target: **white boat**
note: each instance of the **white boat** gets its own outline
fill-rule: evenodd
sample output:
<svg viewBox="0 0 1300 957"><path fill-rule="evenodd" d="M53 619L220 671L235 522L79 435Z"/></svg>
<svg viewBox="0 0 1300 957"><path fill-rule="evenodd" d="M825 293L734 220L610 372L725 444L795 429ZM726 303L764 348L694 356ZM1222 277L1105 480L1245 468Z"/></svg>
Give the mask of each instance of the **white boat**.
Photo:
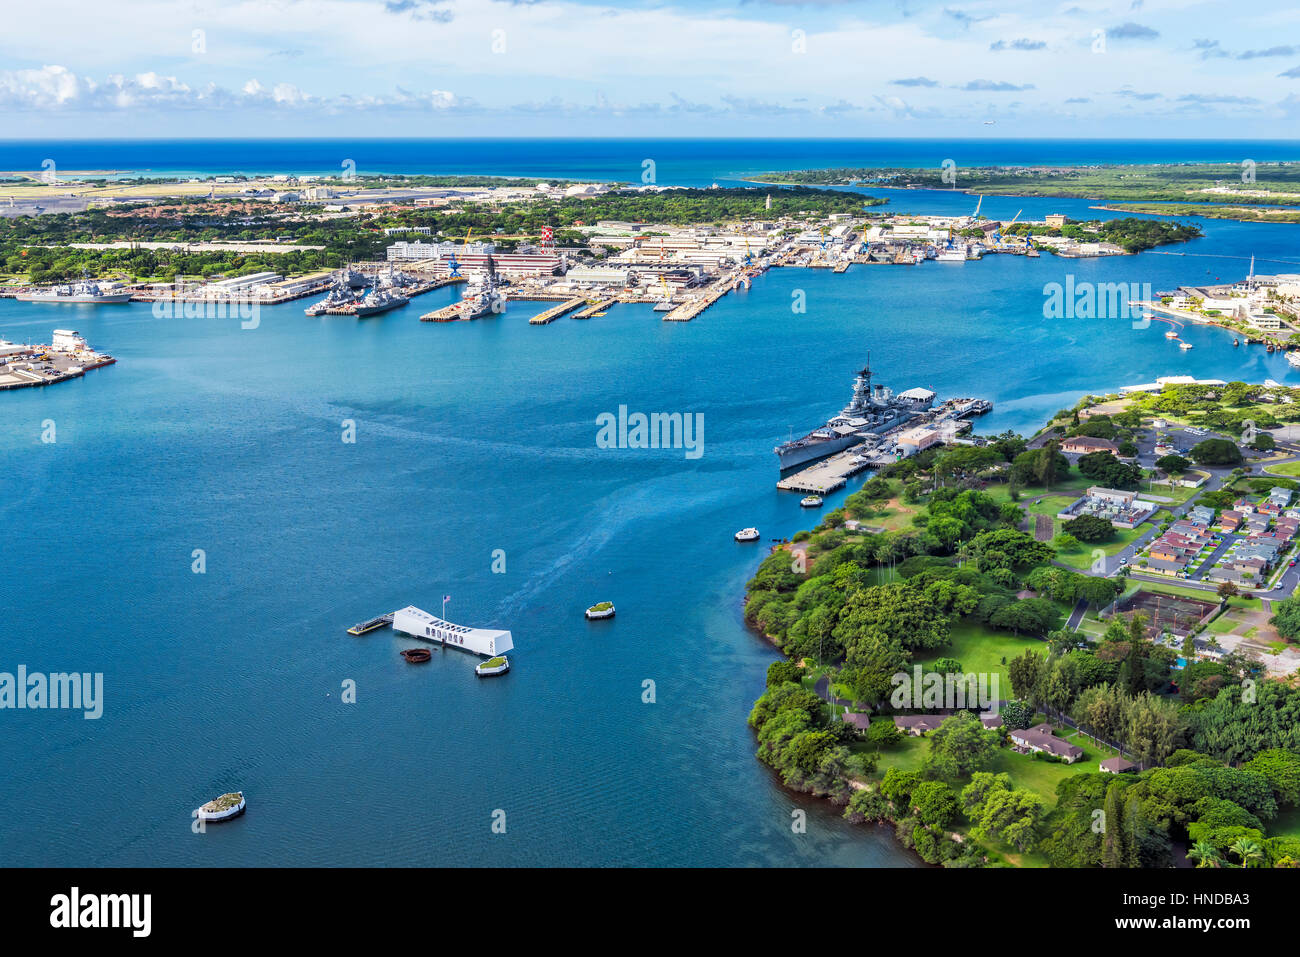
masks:
<svg viewBox="0 0 1300 957"><path fill-rule="evenodd" d="M487 660L476 666L475 671L476 675L480 677L497 675L502 674L508 671L510 666L507 656L498 656Z"/></svg>
<svg viewBox="0 0 1300 957"><path fill-rule="evenodd" d="M1185 350L1189 350L1193 348L1193 344L1186 342L1181 342L1180 345L1180 349Z"/></svg>
<svg viewBox="0 0 1300 957"><path fill-rule="evenodd" d="M246 809L246 800L242 791L224 794L200 807L195 813L198 820L206 822L219 822L232 819L244 813Z"/></svg>
<svg viewBox="0 0 1300 957"><path fill-rule="evenodd" d="M734 538L737 542L746 542L757 541L760 537L759 531L754 527L747 527L735 533Z"/></svg>
<svg viewBox="0 0 1300 957"><path fill-rule="evenodd" d="M805 508L817 508L823 506L823 498L817 495L808 495L800 501L800 505Z"/></svg>
<svg viewBox="0 0 1300 957"><path fill-rule="evenodd" d="M1288 351L1286 354L1286 359L1291 366L1298 368L1300 368L1300 351Z"/></svg>
<svg viewBox="0 0 1300 957"><path fill-rule="evenodd" d="M1178 339L1178 332L1172 329L1164 333L1165 337L1169 339ZM1143 318L1151 319L1149 315Z"/></svg>
<svg viewBox="0 0 1300 957"><path fill-rule="evenodd" d="M597 620L611 618L615 616L615 608L612 602L600 602L586 609L584 613L585 617L589 620Z"/></svg>

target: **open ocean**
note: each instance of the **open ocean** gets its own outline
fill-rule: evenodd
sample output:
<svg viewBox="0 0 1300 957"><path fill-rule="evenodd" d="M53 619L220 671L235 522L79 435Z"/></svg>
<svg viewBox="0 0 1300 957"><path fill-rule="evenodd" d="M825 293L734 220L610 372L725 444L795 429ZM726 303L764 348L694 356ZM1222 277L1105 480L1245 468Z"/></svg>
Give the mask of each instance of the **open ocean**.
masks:
<svg viewBox="0 0 1300 957"><path fill-rule="evenodd" d="M918 865L886 829L850 826L826 803L786 791L756 759L746 716L777 653L742 624L743 587L767 549L733 543L735 529L756 524L767 541L809 525L795 494L777 493L773 446L841 409L867 351L882 383L993 399L979 431L1034 430L1047 414L1084 394L1173 374L1300 383L1288 363L1209 327L1184 330L1191 352L1125 320L1044 320L1043 285L1064 280L1150 282L1154 288L1244 276L1253 254L1260 272L1300 272L1297 227L1204 221L1205 239L1135 257L1089 260L996 256L981 262L830 271L776 268L688 324L665 323L646 305L616 305L605 318L529 326L537 306L514 301L499 319L423 325L416 316L453 298L445 289L376 320L304 318L304 301L263 310L259 328L243 330L235 319L155 319L148 304L101 308L0 302L0 338L47 342L53 328L75 328L120 362L71 383L0 394L1 605L7 613L0 670L104 672L105 715L94 722L74 712L0 711L0 863L8 865ZM326 171L353 157L360 169L638 179L642 157L658 156L659 182L705 183L767 168L866 162L1076 162L1296 158L1287 144L1027 142L929 143L608 143L281 143L2 144L0 169L37 168L50 155L65 169ZM383 631L351 639L349 624L411 603L436 612L445 594L451 620L513 630L512 673L476 681L471 655L437 650L429 665L407 666L397 652L416 643ZM704 456L596 448L597 415L628 410L704 414ZM982 212L993 217L1091 216L1088 202L987 197ZM237 823L191 834L191 809L235 787L248 793L249 813ZM888 192L892 209L968 213L974 198L946 192ZM606 598L617 603L617 619L587 624L581 609ZM807 834L791 833L793 809L808 810ZM193 550L206 550L206 574L191 572ZM356 681L356 704L339 701L344 681ZM791 313L794 291L805 291L807 314ZM341 441L345 419L356 422L356 444ZM505 811L506 834L492 833L495 811ZM57 443L41 443L48 420L57 426ZM644 681L654 681L655 704L642 703Z"/></svg>
<svg viewBox="0 0 1300 957"><path fill-rule="evenodd" d="M364 139L47 141L37 140L0 142L0 171L39 170L44 159L53 159L60 170L108 170L136 175L303 174L338 175L348 159L360 174L394 173L508 175L641 183L645 159L654 160L657 183L668 185L725 184L764 171L847 166L939 166L950 157L961 167L1010 164L1069 165L1181 162L1223 162L1300 160L1300 141L1132 140L1026 140L986 138L977 139L759 140L731 139L448 139L386 140Z"/></svg>

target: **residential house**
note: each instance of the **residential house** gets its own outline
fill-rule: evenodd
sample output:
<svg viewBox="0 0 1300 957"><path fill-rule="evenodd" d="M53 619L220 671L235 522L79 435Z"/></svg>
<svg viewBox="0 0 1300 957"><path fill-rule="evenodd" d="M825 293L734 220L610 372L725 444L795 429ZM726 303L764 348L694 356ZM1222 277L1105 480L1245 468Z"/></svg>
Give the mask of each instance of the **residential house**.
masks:
<svg viewBox="0 0 1300 957"><path fill-rule="evenodd" d="M1118 457L1118 449L1115 443L1102 439L1084 436L1078 436L1063 439L1060 446L1061 451L1068 454L1084 454L1101 451L1109 452Z"/></svg>
<svg viewBox="0 0 1300 957"><path fill-rule="evenodd" d="M1010 735L1011 740L1018 750L1047 753L1060 758L1067 763L1072 763L1082 757L1084 753L1082 748L1054 735L1052 726L1045 722L1028 729L1012 731Z"/></svg>
<svg viewBox="0 0 1300 957"><path fill-rule="evenodd" d="M893 719L895 724L899 729L907 734L918 737L936 729L949 716L941 714L924 714L920 715L896 715Z"/></svg>
<svg viewBox="0 0 1300 957"><path fill-rule="evenodd" d="M1099 766L1101 772L1115 774L1133 771L1137 767L1134 763L1122 757L1117 756L1101 761Z"/></svg>

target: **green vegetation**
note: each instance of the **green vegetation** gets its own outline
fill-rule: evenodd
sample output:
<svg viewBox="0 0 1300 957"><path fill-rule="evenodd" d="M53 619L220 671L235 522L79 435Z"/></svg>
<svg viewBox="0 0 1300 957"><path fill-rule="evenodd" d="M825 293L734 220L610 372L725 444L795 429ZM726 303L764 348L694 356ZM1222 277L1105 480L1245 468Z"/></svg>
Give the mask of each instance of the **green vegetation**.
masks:
<svg viewBox="0 0 1300 957"><path fill-rule="evenodd" d="M1254 182L1242 183L1242 164L1187 163L1074 167L956 167L956 184L944 181L944 168L841 168L774 172L756 175L758 181L823 185L853 184L942 189L955 188L990 195L1048 196L1140 201L1188 202L1195 195L1202 205L1247 201L1252 205L1300 205L1300 163L1256 163L1252 168Z"/></svg>
<svg viewBox="0 0 1300 957"><path fill-rule="evenodd" d="M231 792L222 795L204 805L204 810L210 812L220 812L228 810L238 805L242 799L242 794L235 792Z"/></svg>
<svg viewBox="0 0 1300 957"><path fill-rule="evenodd" d="M1220 204L1200 204L1178 203L1163 204L1147 203L1114 203L1110 208L1121 211L1150 215L1181 216L1256 222L1287 223L1300 223L1300 209L1289 206L1275 206L1271 208L1254 208L1247 206ZM1292 201L1300 201L1300 196L1294 196ZM1251 201L1263 202L1262 198Z"/></svg>
<svg viewBox="0 0 1300 957"><path fill-rule="evenodd" d="M323 218L318 207L288 207L266 201L191 197L66 213L0 219L0 271L38 283L64 281L84 274L170 281L178 276L233 276L268 270L293 275L338 267L348 262L381 259L391 240L382 229L409 226L429 227L435 234L458 240L469 236L496 237L503 248L523 240L539 240L543 226L554 226L558 243L587 242L574 227L604 219L685 225L760 218L820 219L833 212L854 213L885 201L852 192L804 188L788 189L722 188L613 192L598 196L497 203L463 201L444 208L416 207L412 201L395 210L365 211L349 217ZM70 243L166 241L242 243L271 240L296 245L320 245L324 249L287 253L244 253L131 248L94 250L68 248Z"/></svg>
<svg viewBox="0 0 1300 957"><path fill-rule="evenodd" d="M886 467L800 538L808 550L802 564L780 549L765 559L748 586L745 619L771 638L792 660L775 663L750 720L759 735L759 755L789 785L845 803L849 820L892 821L898 839L932 864L978 866L1000 863L1064 866L1166 866L1180 840L1225 863L1279 866L1300 858L1300 837L1270 828L1279 807L1295 805L1300 788L1300 741L1300 691L1267 678L1259 661L1235 652L1199 661L1188 644L1186 668L1174 668L1180 652L1151 640L1144 615L1098 617L1124 589L1128 579L1091 576L1062 565L1089 566L1093 547L1115 551L1141 532L1116 530L1102 519L1072 520L1050 546L1025 531L1072 499L1067 489L1090 483L1059 454L1056 435L1031 451L1018 436L1003 435L981 445L929 450ZM973 714L958 711L923 738L901 736L891 715L921 709L913 668L936 694L968 674L999 688L1003 729L986 729ZM1081 417L1087 402L1053 416L1057 431L1123 440L1144 430L1143 413L1134 407ZM1016 754L1005 736L1045 720L1084 753L1071 765L1048 753ZM1132 405L1178 398L1199 416L1230 414L1266 398L1253 387L1226 386L1213 395L1141 397ZM908 525L846 531L846 517L870 526L871 518L900 500L908 502ZM1077 840L1085 806L1121 823L1107 839ZM1143 768L1135 774L1101 775L1097 763L1120 753ZM1229 478L1226 495L1290 480L1254 478L1242 471ZM1274 606L1282 627L1300 631L1300 602ZM1078 633L1062 627L1068 612L1082 599L1092 611ZM832 708L813 691L824 676L848 707ZM1206 599L1205 591L1144 583L1134 587ZM874 717L865 727L840 721L843 710L870 711ZM1259 607L1258 600L1224 595L1228 611Z"/></svg>

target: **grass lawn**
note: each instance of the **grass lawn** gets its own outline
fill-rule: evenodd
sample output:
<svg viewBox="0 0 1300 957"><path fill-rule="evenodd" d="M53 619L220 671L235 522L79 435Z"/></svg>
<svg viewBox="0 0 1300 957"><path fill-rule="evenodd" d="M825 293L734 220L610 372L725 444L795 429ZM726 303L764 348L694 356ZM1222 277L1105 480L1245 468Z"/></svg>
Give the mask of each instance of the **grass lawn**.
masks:
<svg viewBox="0 0 1300 957"><path fill-rule="evenodd" d="M918 508L902 504L899 499L895 498L882 503L883 507L878 511L861 517L860 521L865 525L882 528L891 531L912 528L912 518L917 514Z"/></svg>
<svg viewBox="0 0 1300 957"><path fill-rule="evenodd" d="M1083 491L1097 483L1081 475L1072 468L1068 477L1057 482L1049 489L1039 486L1025 486L1020 489L1020 502L1045 494L1056 496L1068 496L1066 504L1078 498ZM985 491L999 503L1010 501L1009 486L1005 483L991 483Z"/></svg>
<svg viewBox="0 0 1300 957"><path fill-rule="evenodd" d="M951 628L951 640L948 646L914 659L915 663L923 665L942 657L954 658L961 662L964 671L968 673L999 675L999 698L1011 698L1011 687L1004 659L1008 662L1028 649L1045 653L1048 646L1043 641L996 631L974 624L958 624Z"/></svg>
<svg viewBox="0 0 1300 957"><path fill-rule="evenodd" d="M1050 808L1055 805L1057 798L1056 787L1059 782L1075 774L1096 772L1100 761L1113 755L1113 750L1099 748L1083 734L1074 733L1067 739L1082 748L1085 755L1073 764L1052 762L1016 753L1009 746L999 749L988 770L997 773L1007 773L1015 786L1033 791L1041 796Z"/></svg>
<svg viewBox="0 0 1300 957"><path fill-rule="evenodd" d="M1229 614L1224 614L1217 618L1209 624L1208 629L1215 634L1224 635L1232 632L1240 623Z"/></svg>
<svg viewBox="0 0 1300 957"><path fill-rule="evenodd" d="M999 747L987 771L1008 774L1014 787L1027 789L1039 795L1044 801L1049 811L1056 805L1058 783L1074 774L1095 772L1099 761L1115 753L1107 749L1098 747L1080 733L1075 732L1067 739L1084 749L1084 757L1072 764L1056 763L1014 753L1009 746ZM906 771L919 770L929 747L927 738L907 737L896 746L879 752L877 769L870 777L871 783L879 783L890 768ZM1019 867L1048 867L1047 858L1037 851L1021 854L1011 847L994 842L977 840L969 836L969 823L963 815L953 824L952 829L990 851L992 855ZM947 781L958 793L970 782L968 778ZM1300 831L1300 812L1293 821L1288 821L1286 826ZM866 744L850 745L852 751L869 751ZM885 716L875 720L891 720Z"/></svg>
<svg viewBox="0 0 1300 957"><path fill-rule="evenodd" d="M1264 467L1265 474L1270 474L1291 477L1300 477L1300 462L1291 462L1278 465Z"/></svg>
<svg viewBox="0 0 1300 957"><path fill-rule="evenodd" d="M1134 529L1116 529L1114 535L1110 541L1103 543L1080 543L1075 548L1058 550L1057 556L1058 560L1074 568L1085 571L1089 569L1093 560L1093 549L1099 548L1109 557L1118 553L1130 544L1146 530L1147 522ZM1062 523L1058 522L1056 531L1059 533Z"/></svg>

